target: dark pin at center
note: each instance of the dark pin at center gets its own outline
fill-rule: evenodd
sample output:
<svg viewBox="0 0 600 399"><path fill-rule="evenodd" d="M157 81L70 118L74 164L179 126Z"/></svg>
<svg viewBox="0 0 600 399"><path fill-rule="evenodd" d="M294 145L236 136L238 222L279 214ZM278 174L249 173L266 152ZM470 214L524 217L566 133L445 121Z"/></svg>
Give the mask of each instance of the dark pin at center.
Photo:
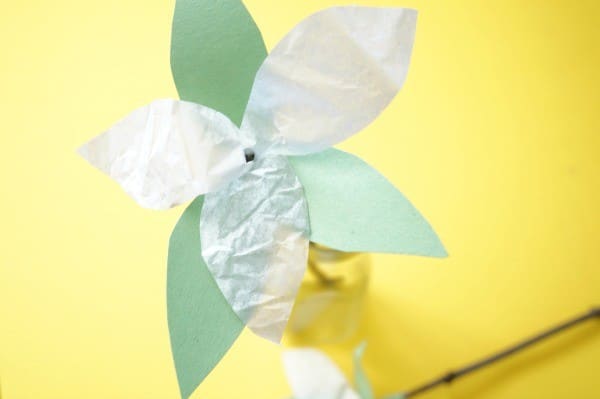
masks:
<svg viewBox="0 0 600 399"><path fill-rule="evenodd" d="M246 162L247 163L254 161L255 157L255 154L253 150L249 148L245 148L247 149L244 149L244 153Z"/></svg>

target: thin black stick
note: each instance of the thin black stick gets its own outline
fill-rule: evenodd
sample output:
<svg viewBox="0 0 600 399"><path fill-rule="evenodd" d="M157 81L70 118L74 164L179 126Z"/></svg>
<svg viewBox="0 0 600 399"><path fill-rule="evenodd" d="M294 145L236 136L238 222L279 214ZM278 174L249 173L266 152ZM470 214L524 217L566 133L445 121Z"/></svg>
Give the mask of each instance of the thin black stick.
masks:
<svg viewBox="0 0 600 399"><path fill-rule="evenodd" d="M581 323L594 318L600 318L600 307L596 307L586 313L575 317L543 332L484 359L475 362L455 371L451 371L442 376L404 393L404 398L411 398L443 384L450 384L455 380L507 357L528 347L554 335Z"/></svg>

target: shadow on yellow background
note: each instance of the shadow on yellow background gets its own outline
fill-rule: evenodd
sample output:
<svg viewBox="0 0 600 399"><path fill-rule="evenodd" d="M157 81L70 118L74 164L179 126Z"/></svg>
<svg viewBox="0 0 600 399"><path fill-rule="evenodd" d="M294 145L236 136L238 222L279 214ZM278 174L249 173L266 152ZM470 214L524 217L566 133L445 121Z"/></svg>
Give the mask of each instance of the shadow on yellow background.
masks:
<svg viewBox="0 0 600 399"><path fill-rule="evenodd" d="M341 146L372 164L404 192L433 224L451 255L444 261L375 254L372 282L360 336L370 342L364 363L378 395L395 392L474 359L600 302L600 271L597 258L600 221L600 121L598 114L600 83L600 7L597 1L360 1L351 3L412 7L420 10L415 48L407 82L396 100L373 125ZM75 148L133 109L161 97L177 97L169 69L170 26L174 2L130 0L39 1L4 4L0 19L0 110L1 120L0 151L2 249L0 253L0 377L3 399L88 398L178 398L178 390L170 352L166 319L165 281L168 238L183 208L160 213L141 209L114 184L76 156ZM592 322L456 384L425 395L423 399L600 398L600 325ZM289 394L280 361L281 349L246 332L193 396L197 398L282 398ZM270 47L308 13L347 1L246 0ZM349 354L339 347L327 350L349 372Z"/></svg>

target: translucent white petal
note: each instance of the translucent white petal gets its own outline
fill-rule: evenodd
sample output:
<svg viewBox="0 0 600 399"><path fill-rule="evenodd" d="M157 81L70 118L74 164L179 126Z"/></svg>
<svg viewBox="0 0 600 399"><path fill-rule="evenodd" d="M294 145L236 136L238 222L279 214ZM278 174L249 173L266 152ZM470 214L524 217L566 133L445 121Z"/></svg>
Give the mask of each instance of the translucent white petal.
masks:
<svg viewBox="0 0 600 399"><path fill-rule="evenodd" d="M263 158L251 163L251 169L221 190L205 196L200 221L200 230L203 258L222 292L240 318L257 334L279 343L291 311L293 303L307 264L309 225L307 206L302 187L286 158L280 156Z"/></svg>
<svg viewBox="0 0 600 399"><path fill-rule="evenodd" d="M286 376L291 387L294 399L360 399L358 394L351 388L345 377L336 365L324 354L318 350L305 348L307 349L302 349L288 350L283 353L283 359Z"/></svg>
<svg viewBox="0 0 600 399"><path fill-rule="evenodd" d="M91 140L79 149L80 154L92 164L116 180L133 199L144 207L155 209L165 209L190 200L201 194L215 190L236 177L245 169L244 147L252 144L241 139L239 129L224 115L212 109L193 103L167 99L155 101L133 112L101 135Z"/></svg>
<svg viewBox="0 0 600 399"><path fill-rule="evenodd" d="M242 130L255 133L260 139L259 151L271 151L283 154L303 154L322 150L345 139L364 128L387 106L402 86L407 73L412 49L417 14L415 10L398 8L377 8L350 6L330 8L312 15L300 23L274 48L258 71L242 125Z"/></svg>

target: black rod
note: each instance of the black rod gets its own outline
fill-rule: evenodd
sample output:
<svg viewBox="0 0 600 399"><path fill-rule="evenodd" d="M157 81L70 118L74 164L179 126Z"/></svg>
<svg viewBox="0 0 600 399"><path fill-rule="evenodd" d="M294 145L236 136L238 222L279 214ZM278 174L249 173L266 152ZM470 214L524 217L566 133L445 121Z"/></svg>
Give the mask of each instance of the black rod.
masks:
<svg viewBox="0 0 600 399"><path fill-rule="evenodd" d="M593 318L600 318L600 307L595 307L590 311L566 321L543 332L527 339L495 354L454 371L451 371L444 375L404 393L403 398L411 398L443 384L449 384L457 379L494 363L541 341L554 335Z"/></svg>

